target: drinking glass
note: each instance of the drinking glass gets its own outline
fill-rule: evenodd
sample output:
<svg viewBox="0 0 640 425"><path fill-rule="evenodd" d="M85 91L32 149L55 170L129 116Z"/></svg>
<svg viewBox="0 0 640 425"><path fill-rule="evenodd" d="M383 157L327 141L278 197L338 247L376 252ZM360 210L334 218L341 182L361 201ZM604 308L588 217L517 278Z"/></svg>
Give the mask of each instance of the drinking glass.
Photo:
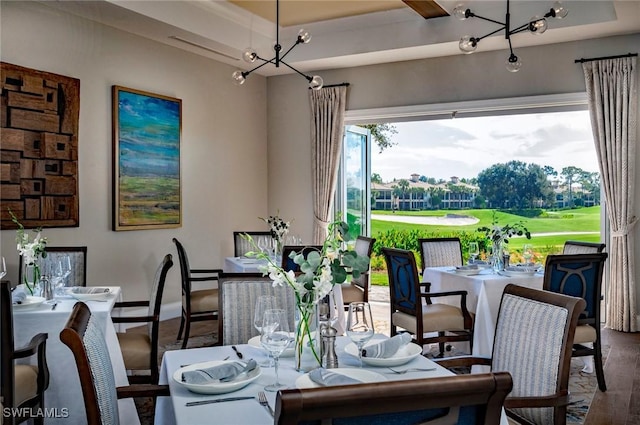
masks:
<svg viewBox="0 0 640 425"><path fill-rule="evenodd" d="M2 262L1 266L2 268L0 271L0 279L2 279L6 274L6 266L5 259L6 258L2 257Z"/></svg>
<svg viewBox="0 0 640 425"><path fill-rule="evenodd" d="M346 332L349 337L356 345L358 350L359 364L362 368L362 352L364 344L372 338L374 334L374 325L370 305L366 302L354 302L349 305L347 320L347 325Z"/></svg>
<svg viewBox="0 0 640 425"><path fill-rule="evenodd" d="M279 363L279 357L289 344L290 340L288 318L285 310L281 309L270 309L265 311L263 320L261 338L260 340L262 345L274 358L275 374L275 383L265 386L265 391L277 391L287 386L280 383L278 371Z"/></svg>
<svg viewBox="0 0 640 425"><path fill-rule="evenodd" d="M530 264L533 257L533 252L532 245L530 244L524 244L523 247L523 256L525 263L526 264Z"/></svg>
<svg viewBox="0 0 640 425"><path fill-rule="evenodd" d="M67 285L67 279L71 272L71 263L69 255L60 255L57 260L53 265L53 269L50 275L50 279L51 279L54 286L54 291L56 295L64 295L65 288Z"/></svg>
<svg viewBox="0 0 640 425"><path fill-rule="evenodd" d="M262 333L262 329L264 317L264 315L267 310L276 309L277 307L277 302L275 296L267 295L261 295L256 301L255 309L254 314L254 325L258 332ZM271 367L273 364L271 357L267 361L260 364L261 367Z"/></svg>
<svg viewBox="0 0 640 425"><path fill-rule="evenodd" d="M469 247L470 263L473 264L477 258L479 254L479 246L477 242L469 242Z"/></svg>

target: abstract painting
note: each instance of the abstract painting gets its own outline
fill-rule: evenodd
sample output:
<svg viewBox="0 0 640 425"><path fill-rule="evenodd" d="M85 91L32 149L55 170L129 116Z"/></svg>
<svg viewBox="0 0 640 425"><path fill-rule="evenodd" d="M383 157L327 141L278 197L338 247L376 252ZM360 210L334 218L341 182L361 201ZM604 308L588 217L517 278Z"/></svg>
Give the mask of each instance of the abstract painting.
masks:
<svg viewBox="0 0 640 425"><path fill-rule="evenodd" d="M180 144L181 140L181 100L174 98L118 86L113 86L113 231L164 228L176 228L181 226Z"/></svg>

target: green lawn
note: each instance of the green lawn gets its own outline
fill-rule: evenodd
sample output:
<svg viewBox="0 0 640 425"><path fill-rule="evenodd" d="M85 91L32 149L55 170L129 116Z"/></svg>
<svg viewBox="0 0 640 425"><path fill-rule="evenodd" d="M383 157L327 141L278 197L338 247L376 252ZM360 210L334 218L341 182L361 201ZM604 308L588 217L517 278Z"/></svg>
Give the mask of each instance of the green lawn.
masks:
<svg viewBox="0 0 640 425"><path fill-rule="evenodd" d="M521 252L523 243L532 243L538 261L543 261L547 254L560 252L562 246L566 240L576 240L588 242L600 242L600 206L569 210L557 211L546 211L541 217L529 218L501 212L496 213L499 226L521 222L532 234L531 240L521 237L511 238L507 248L511 252ZM474 217L479 220L478 224L461 226L425 225L375 220L371 220L371 231L372 237L390 230L418 230L430 233L449 235L456 232L475 233L479 227L492 225L493 210L479 209L475 210L404 211L398 211L394 214L390 211L372 211L372 215L417 216L437 216L442 217L449 213ZM375 285L388 285L386 271L372 271L371 283Z"/></svg>

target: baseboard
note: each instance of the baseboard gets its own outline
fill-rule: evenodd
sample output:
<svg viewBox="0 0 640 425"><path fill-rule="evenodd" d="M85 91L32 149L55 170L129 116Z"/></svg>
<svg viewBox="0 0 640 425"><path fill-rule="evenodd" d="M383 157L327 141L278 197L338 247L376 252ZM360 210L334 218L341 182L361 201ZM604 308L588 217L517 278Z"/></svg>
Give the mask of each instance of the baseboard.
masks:
<svg viewBox="0 0 640 425"><path fill-rule="evenodd" d="M166 320L178 317L180 317L182 308L181 302L172 302L174 303L165 304L161 305L160 320ZM137 316L144 316L148 314L148 308L127 308L126 314L122 314L125 310L116 308L112 311L112 316L116 317ZM144 323L121 323L116 324L117 332L123 332L130 328L144 325Z"/></svg>

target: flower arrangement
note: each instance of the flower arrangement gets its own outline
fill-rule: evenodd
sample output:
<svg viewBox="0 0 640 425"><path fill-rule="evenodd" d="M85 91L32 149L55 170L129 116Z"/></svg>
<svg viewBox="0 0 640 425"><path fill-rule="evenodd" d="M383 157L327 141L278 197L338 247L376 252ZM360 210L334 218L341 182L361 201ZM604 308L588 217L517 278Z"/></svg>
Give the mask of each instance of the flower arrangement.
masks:
<svg viewBox="0 0 640 425"><path fill-rule="evenodd" d="M348 234L349 227L347 223L340 221L334 221L328 225L328 233L320 252L312 251L305 256L301 253L292 252L289 257L300 267L300 272L286 271L269 256L258 249L246 255L266 260L267 265L261 270L273 280L273 286L289 286L294 290L296 305L299 317L296 326L295 350L296 354L296 367L300 368L300 361L305 342L313 340L311 323L314 319L315 307L333 289L334 285L344 283L349 273L356 278L369 269L369 258L358 254L353 250L352 237ZM321 361L318 351L311 342L310 347L314 357L319 367ZM249 235L243 235L255 246L255 244Z"/></svg>
<svg viewBox="0 0 640 425"><path fill-rule="evenodd" d="M512 225L508 224L501 226L498 224L496 216L494 211L491 227L484 226L477 229L479 232L483 232L492 244L492 265L495 271L501 270L503 266L502 259L503 252L505 245L509 243L509 239L514 236L524 236L528 239L531 239L531 234L521 221Z"/></svg>
<svg viewBox="0 0 640 425"><path fill-rule="evenodd" d="M269 225L270 230L272 238L274 239L277 245L279 252L284 243L284 239L289 230L290 225L290 221L285 221L278 215L274 215L267 218L258 217L262 220Z"/></svg>
<svg viewBox="0 0 640 425"><path fill-rule="evenodd" d="M41 228L34 229L36 235L31 242L29 236L25 231L24 227L18 220L11 210L9 212L12 220L18 227L16 240L17 244L17 248L19 255L23 257L23 263L25 267L33 267L33 281L31 283L27 272L23 273L23 279L25 286L32 296L36 285L40 278L40 270L37 261L39 257L46 258L46 253L45 249L48 241L46 237L42 237L41 232Z"/></svg>

